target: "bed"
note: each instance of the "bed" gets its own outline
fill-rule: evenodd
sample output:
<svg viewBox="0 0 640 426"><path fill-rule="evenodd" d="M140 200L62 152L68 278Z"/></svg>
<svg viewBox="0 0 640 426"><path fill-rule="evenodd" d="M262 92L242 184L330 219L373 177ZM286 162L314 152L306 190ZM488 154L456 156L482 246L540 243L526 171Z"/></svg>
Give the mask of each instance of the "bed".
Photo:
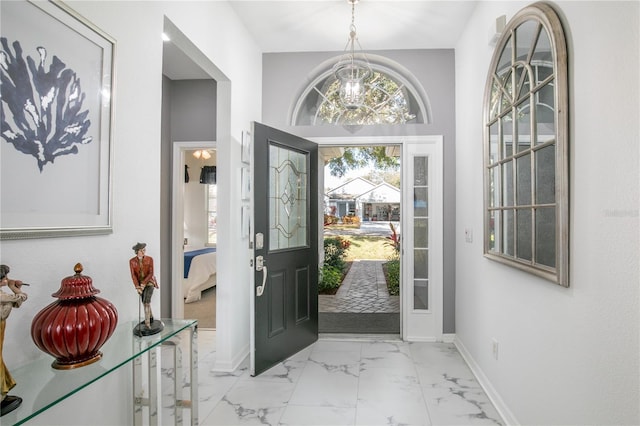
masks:
<svg viewBox="0 0 640 426"><path fill-rule="evenodd" d="M188 250L184 252L184 265L183 296L186 304L201 300L201 292L216 285L216 248L207 247L195 250Z"/></svg>

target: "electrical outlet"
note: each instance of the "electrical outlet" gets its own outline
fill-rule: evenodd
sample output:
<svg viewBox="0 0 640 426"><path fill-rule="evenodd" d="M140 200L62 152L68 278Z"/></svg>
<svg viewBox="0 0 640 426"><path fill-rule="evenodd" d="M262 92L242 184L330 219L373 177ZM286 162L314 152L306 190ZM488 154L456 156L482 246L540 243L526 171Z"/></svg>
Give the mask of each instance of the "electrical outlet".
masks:
<svg viewBox="0 0 640 426"><path fill-rule="evenodd" d="M492 339L492 351L493 357L495 360L499 360L498 359L499 344L496 338Z"/></svg>

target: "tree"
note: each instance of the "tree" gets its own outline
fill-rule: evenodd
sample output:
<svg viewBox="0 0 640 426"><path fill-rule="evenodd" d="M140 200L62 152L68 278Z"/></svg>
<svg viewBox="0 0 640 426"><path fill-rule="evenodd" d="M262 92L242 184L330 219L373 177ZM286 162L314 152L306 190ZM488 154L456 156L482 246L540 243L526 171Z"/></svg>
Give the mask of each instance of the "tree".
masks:
<svg viewBox="0 0 640 426"><path fill-rule="evenodd" d="M401 182L399 170L390 170L382 171L375 169L362 176L364 178L375 184L379 184L385 182L395 187L400 188L400 182Z"/></svg>
<svg viewBox="0 0 640 426"><path fill-rule="evenodd" d="M392 170L396 171L400 168L399 158L387 156L385 150L385 146L370 146L368 147L345 147L343 156L331 159L329 162L329 167L331 175L337 177L343 177L348 171L366 167L371 165L376 169L389 171Z"/></svg>

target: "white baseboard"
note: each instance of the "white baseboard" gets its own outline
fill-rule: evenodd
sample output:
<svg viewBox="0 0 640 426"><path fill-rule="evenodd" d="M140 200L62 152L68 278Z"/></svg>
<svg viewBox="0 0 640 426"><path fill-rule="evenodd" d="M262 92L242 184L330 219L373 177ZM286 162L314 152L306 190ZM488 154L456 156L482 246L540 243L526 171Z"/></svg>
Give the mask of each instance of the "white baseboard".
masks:
<svg viewBox="0 0 640 426"><path fill-rule="evenodd" d="M467 364L492 403L495 407L501 417L504 424L518 426L520 424L491 383L480 367L473 358L462 342L455 336L453 342L461 355Z"/></svg>
<svg viewBox="0 0 640 426"><path fill-rule="evenodd" d="M424 342L429 343L438 342L439 340L434 337L430 337L412 336L406 336L405 340L409 342Z"/></svg>
<svg viewBox="0 0 640 426"><path fill-rule="evenodd" d="M227 362L220 362L216 359L214 366L211 370L211 372L223 372L227 373L236 371L243 363L249 355L249 345L246 345L231 361Z"/></svg>
<svg viewBox="0 0 640 426"><path fill-rule="evenodd" d="M442 341L445 343L453 343L455 339L456 336L455 333L449 334L446 333L442 335Z"/></svg>

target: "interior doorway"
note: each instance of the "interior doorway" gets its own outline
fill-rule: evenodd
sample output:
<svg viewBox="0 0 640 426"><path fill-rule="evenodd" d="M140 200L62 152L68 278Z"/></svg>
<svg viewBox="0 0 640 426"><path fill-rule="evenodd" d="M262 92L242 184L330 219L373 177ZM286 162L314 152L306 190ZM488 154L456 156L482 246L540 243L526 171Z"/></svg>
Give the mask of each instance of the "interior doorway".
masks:
<svg viewBox="0 0 640 426"><path fill-rule="evenodd" d="M173 142L172 201L172 240L177 243L172 245L172 282L177 284L173 286L172 296L173 318L193 318L185 315L185 305L200 302L204 293L217 283L216 264L217 241L211 244L209 237L209 184L200 184L200 175L202 171L192 159L194 151L216 152L216 143L212 141L184 142ZM197 308L193 307L192 312L200 312L200 316L209 318L208 328L215 328L215 319L211 322L211 314L215 318L216 300L210 293L206 294L208 302L199 304Z"/></svg>
<svg viewBox="0 0 640 426"><path fill-rule="evenodd" d="M215 142L208 142L182 150L180 156L184 173L184 181L182 185L183 199L183 210L182 221L183 225L183 274L181 282L184 304L184 318L197 319L199 328L204 329L216 329L217 241L217 153ZM181 182L175 182L178 189Z"/></svg>

